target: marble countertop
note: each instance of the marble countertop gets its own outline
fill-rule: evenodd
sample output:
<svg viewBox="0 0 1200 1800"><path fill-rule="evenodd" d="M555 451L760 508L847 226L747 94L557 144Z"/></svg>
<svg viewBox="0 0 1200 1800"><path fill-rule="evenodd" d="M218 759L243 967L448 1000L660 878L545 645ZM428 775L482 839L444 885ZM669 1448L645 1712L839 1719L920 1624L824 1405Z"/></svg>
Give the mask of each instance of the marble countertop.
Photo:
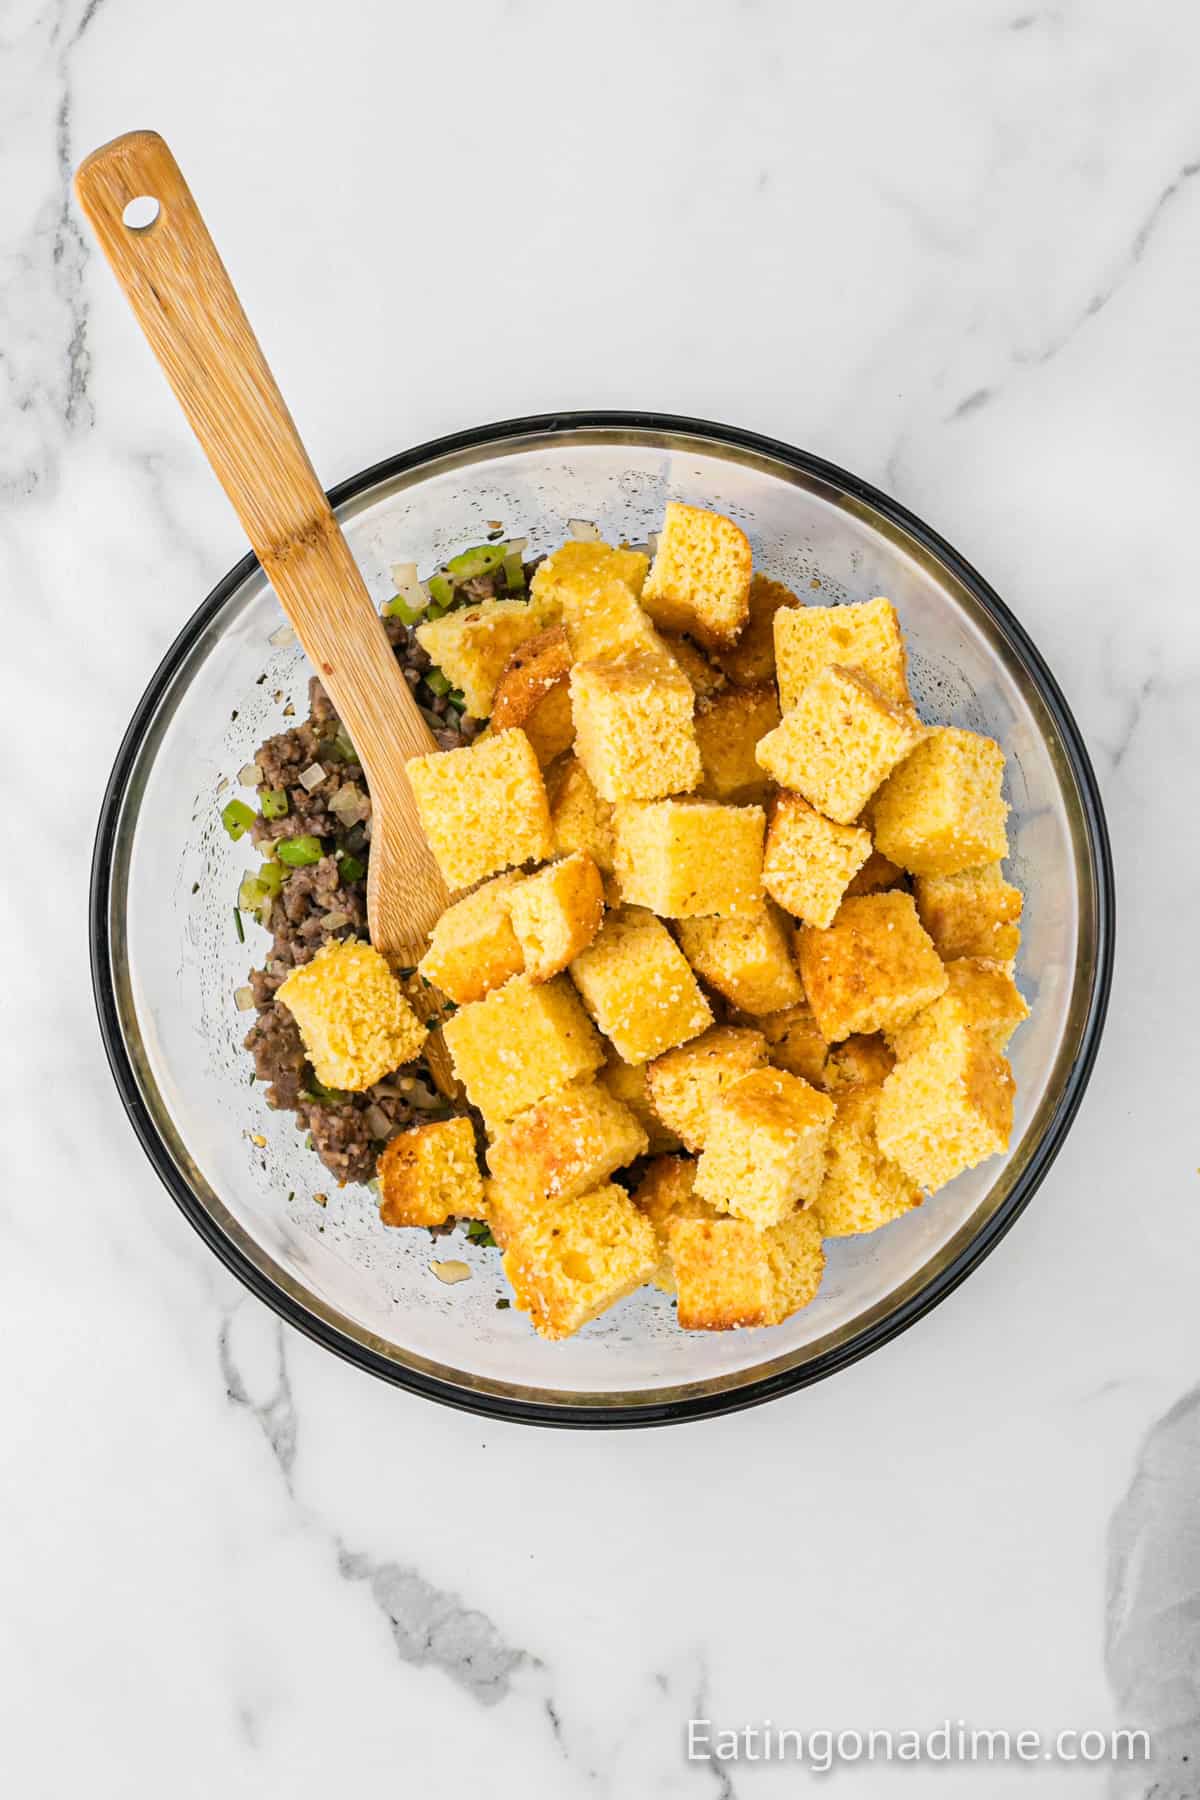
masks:
<svg viewBox="0 0 1200 1800"><path fill-rule="evenodd" d="M272 7L261 0L10 0L1 17L0 561L12 660L4 669L11 875L0 893L4 971L0 1324L7 1346L0 1518L0 1759L13 1800L366 1796L769 1796L800 1791L806 1771L686 1761L684 1722L926 1730L946 1720L1045 1732L1136 1724L1156 1731L1157 1774L1095 1766L958 1767L938 1792L1200 1794L1200 1381L1194 779L1200 748L1200 628L1192 531L1199 438L1200 16L1192 6L942 0L579 6L536 0ZM1079 1120L1036 1202L967 1284L884 1352L766 1409L668 1431L596 1435L537 1432L452 1413L371 1381L284 1328L221 1269L167 1199L127 1128L101 1053L88 984L85 903L92 824L120 733L153 667L186 616L244 545L67 194L68 171L96 143L139 124L168 136L209 218L327 483L401 447L480 420L571 406L644 406L745 424L849 466L930 520L985 572L1036 638L1066 692L1096 760L1115 846L1121 929L1108 1033ZM916 1791L894 1766L839 1768L839 1796Z"/></svg>

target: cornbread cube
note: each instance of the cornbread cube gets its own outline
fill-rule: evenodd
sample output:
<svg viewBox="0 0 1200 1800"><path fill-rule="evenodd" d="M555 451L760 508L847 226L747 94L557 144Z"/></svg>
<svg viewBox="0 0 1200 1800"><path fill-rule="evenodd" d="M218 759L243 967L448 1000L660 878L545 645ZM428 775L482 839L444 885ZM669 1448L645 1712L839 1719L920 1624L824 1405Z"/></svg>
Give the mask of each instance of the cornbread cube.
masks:
<svg viewBox="0 0 1200 1800"><path fill-rule="evenodd" d="M1006 828L1007 805L1002 796L1004 756L996 741L961 728L939 727L932 730L886 782L877 795L872 809L876 843L882 852L900 866L922 876L949 876L1004 858L1008 852Z"/></svg>
<svg viewBox="0 0 1200 1800"><path fill-rule="evenodd" d="M762 737L779 726L780 716L773 683L750 687L730 687L697 704L694 723L703 771L701 792L719 800L736 802L759 799L766 795L768 782L756 759L755 750Z"/></svg>
<svg viewBox="0 0 1200 1800"><path fill-rule="evenodd" d="M693 1158L677 1155L665 1155L657 1157L647 1165L633 1195L634 1202L653 1226L666 1266L662 1272L665 1280L670 1275L667 1258L669 1225L676 1219L713 1219L720 1216L711 1206L696 1197L694 1191L696 1164ZM666 1291L674 1291L674 1283L667 1279Z"/></svg>
<svg viewBox="0 0 1200 1800"><path fill-rule="evenodd" d="M667 505L656 553L640 597L645 609L660 627L690 633L702 644L715 649L734 643L748 618L752 557L750 544L740 528L722 515L674 502Z"/></svg>
<svg viewBox="0 0 1200 1800"><path fill-rule="evenodd" d="M777 727L760 741L755 754L760 765L779 785L800 792L817 810L838 823L853 824L868 801L893 768L926 736L926 730L910 706L895 704L859 672L832 664L818 673Z"/></svg>
<svg viewBox="0 0 1200 1800"><path fill-rule="evenodd" d="M615 870L625 903L646 907L662 916L677 918L711 915L732 916L762 909L762 862L765 815L757 805L739 808L697 799L665 799L620 805L616 812Z"/></svg>
<svg viewBox="0 0 1200 1800"><path fill-rule="evenodd" d="M828 1137L826 1173L810 1211L823 1237L851 1237L875 1230L921 1204L922 1194L919 1185L881 1151L876 1134L876 1118L882 1088L878 1083L847 1088L836 1096L836 1115Z"/></svg>
<svg viewBox="0 0 1200 1800"><path fill-rule="evenodd" d="M814 810L802 797L785 791L775 795L770 813L763 859L763 883L770 896L787 911L810 925L825 928L831 923L849 883L872 851L870 833L858 827L835 823Z"/></svg>
<svg viewBox="0 0 1200 1800"><path fill-rule="evenodd" d="M552 855L553 843L547 798L537 758L524 731L511 728L467 747L411 758L406 764L423 831L449 887L464 887L525 860L542 860Z"/></svg>
<svg viewBox="0 0 1200 1800"><path fill-rule="evenodd" d="M421 1053L428 1031L413 1011L383 956L367 943L354 939L329 942L308 964L292 969L275 994L293 1017L317 1079L328 1088L360 1092Z"/></svg>
<svg viewBox="0 0 1200 1800"><path fill-rule="evenodd" d="M755 1021L767 1042L769 1062L804 1079L814 1086L823 1086L828 1046L817 1026L807 1002L803 1001L794 1006L759 1018Z"/></svg>
<svg viewBox="0 0 1200 1800"><path fill-rule="evenodd" d="M880 1085L895 1064L896 1056L882 1036L855 1034L828 1050L818 1085L835 1097L854 1085Z"/></svg>
<svg viewBox="0 0 1200 1800"><path fill-rule="evenodd" d="M820 1226L811 1207L796 1211L763 1233L773 1279L773 1300L766 1324L777 1324L810 1303L818 1292L825 1269L825 1257Z"/></svg>
<svg viewBox="0 0 1200 1800"><path fill-rule="evenodd" d="M681 633L660 633L660 640L686 676L698 700L709 698L726 688L726 676L691 639Z"/></svg>
<svg viewBox="0 0 1200 1800"><path fill-rule="evenodd" d="M600 927L604 909L601 875L591 857L584 852L576 852L523 879L512 889L508 897L512 926L522 951L525 972L534 982L543 982L562 971L593 940Z"/></svg>
<svg viewBox="0 0 1200 1800"><path fill-rule="evenodd" d="M599 793L609 801L656 798L693 789L702 774L693 722L694 696L690 683L666 653L639 652L609 661L578 661L571 672L570 689L576 736L575 752Z"/></svg>
<svg viewBox="0 0 1200 1800"><path fill-rule="evenodd" d="M564 623L574 661L607 660L639 652L668 655L664 642L628 585L623 580L607 579L591 590L568 592L564 599Z"/></svg>
<svg viewBox="0 0 1200 1800"><path fill-rule="evenodd" d="M506 1189L523 1191L538 1198L569 1199L603 1183L613 1172L647 1151L648 1137L632 1113L595 1080L587 1079L558 1090L502 1127L486 1154L493 1179Z"/></svg>
<svg viewBox="0 0 1200 1800"><path fill-rule="evenodd" d="M798 958L805 991L818 1026L827 1040L834 1043L855 1033L867 1034L894 1029L906 1023L945 991L948 977L933 945L920 923L910 894L887 892L845 900L827 931L802 925L797 934Z"/></svg>
<svg viewBox="0 0 1200 1800"><path fill-rule="evenodd" d="M679 920L676 929L684 955L705 981L740 1011L753 1015L776 1013L797 1006L805 998L800 976L793 961L784 924L773 903L767 902L760 912L731 918L708 917Z"/></svg>
<svg viewBox="0 0 1200 1800"><path fill-rule="evenodd" d="M614 868L615 836L612 805L598 794L582 764L573 756L568 756L547 774L547 787L555 852L561 855L577 851L586 852L604 874L611 874Z"/></svg>
<svg viewBox="0 0 1200 1800"><path fill-rule="evenodd" d="M855 669L894 703L905 707L911 703L907 683L907 658L897 612L889 600L881 597L865 602L827 607L804 606L778 610L774 616L776 669L782 710L786 714L797 705L803 692L823 669L836 665Z"/></svg>
<svg viewBox="0 0 1200 1800"><path fill-rule="evenodd" d="M719 1210L745 1219L763 1229L779 1223L795 1207L813 1200L824 1174L826 1141L835 1112L833 1101L802 1080L777 1068L764 1068L745 1075L722 1091L709 1109L706 1141L697 1165L695 1192Z"/></svg>
<svg viewBox="0 0 1200 1800"><path fill-rule="evenodd" d="M762 1326L769 1323L775 1297L775 1286L764 1233L746 1221L726 1216L708 1220L676 1218L668 1226L668 1251L678 1298L677 1319L681 1330L722 1330Z"/></svg>
<svg viewBox="0 0 1200 1800"><path fill-rule="evenodd" d="M696 1036L712 1023L712 1013L684 956L658 918L640 908L623 908L607 915L596 940L571 963L570 974L590 1015L623 1060L634 1064L643 1063Z"/></svg>
<svg viewBox="0 0 1200 1800"><path fill-rule="evenodd" d="M688 1151L700 1151L705 1143L709 1110L720 1092L749 1072L764 1065L767 1059L766 1040L757 1029L716 1026L686 1044L669 1051L648 1065L646 1080L650 1102L662 1123L678 1136Z"/></svg>
<svg viewBox="0 0 1200 1800"><path fill-rule="evenodd" d="M475 605L456 607L440 618L419 624L415 629L418 643L464 697L466 712L483 720L490 715L497 682L516 648L557 620L557 607L537 600L488 599Z"/></svg>
<svg viewBox="0 0 1200 1800"><path fill-rule="evenodd" d="M570 747L575 736L569 696L569 676L572 658L565 628L557 624L538 633L518 648L509 659L496 685L489 724L493 733L517 726L525 731L543 768Z"/></svg>
<svg viewBox="0 0 1200 1800"><path fill-rule="evenodd" d="M751 582L748 620L735 644L717 652L717 659L722 669L735 685L749 687L774 680L776 669L775 638L775 615L782 608L800 606L799 598L784 585L762 574L755 573Z"/></svg>
<svg viewBox="0 0 1200 1800"><path fill-rule="evenodd" d="M905 872L873 848L867 860L846 888L846 897L869 894L907 885Z"/></svg>
<svg viewBox="0 0 1200 1800"><path fill-rule="evenodd" d="M600 541L569 540L539 565L532 578L530 592L535 601L567 607L578 594L588 595L606 581L617 580L623 582L632 592L635 598L640 594L650 562L645 553L625 548L615 549Z"/></svg>
<svg viewBox="0 0 1200 1800"><path fill-rule="evenodd" d="M653 1277L660 1259L654 1229L621 1187L611 1183L570 1199L550 1203L535 1216L526 1218L508 1238L503 1260L504 1271L512 1286L516 1308L528 1313L538 1334L549 1339L564 1339Z"/></svg>
<svg viewBox="0 0 1200 1800"><path fill-rule="evenodd" d="M651 1104L647 1089L647 1063L626 1064L614 1052L597 1077L613 1096L629 1109L647 1135L649 1153L654 1156L680 1150L679 1138L663 1124Z"/></svg>
<svg viewBox="0 0 1200 1800"><path fill-rule="evenodd" d="M599 1068L605 1059L603 1045L587 1018L569 982L563 977L538 985L519 975L480 1001L460 1008L441 1028L459 1079L491 1130L566 1084Z"/></svg>
<svg viewBox="0 0 1200 1800"><path fill-rule="evenodd" d="M999 861L949 876L917 876L914 885L918 914L944 960L978 956L1005 963L1016 957L1020 943L1020 923L1023 905L1022 893L1004 879Z"/></svg>
<svg viewBox="0 0 1200 1800"><path fill-rule="evenodd" d="M449 907L434 926L428 950L418 965L419 974L459 1005L479 1000L525 968L523 951L512 926L509 910L510 893L521 878L513 872L495 877Z"/></svg>
<svg viewBox="0 0 1200 1800"><path fill-rule="evenodd" d="M388 1143L377 1164L382 1224L395 1227L436 1227L455 1217L480 1218L483 1214L483 1184L477 1161L474 1130L468 1117L459 1116L403 1131Z"/></svg>
<svg viewBox="0 0 1200 1800"><path fill-rule="evenodd" d="M965 1170L1006 1149L1011 1135L1014 1086L1008 1062L976 1031L957 1024L933 1036L917 1051L900 1059L883 1084L876 1116L876 1133L880 1150L925 1191L934 1192Z"/></svg>
<svg viewBox="0 0 1200 1800"><path fill-rule="evenodd" d="M977 1030L997 1051L1004 1051L1017 1027L1029 1016L1029 1009L1006 966L981 959L963 958L945 964L948 986L942 996L890 1036L891 1047L897 1057L909 1056L931 1038L956 1023Z"/></svg>

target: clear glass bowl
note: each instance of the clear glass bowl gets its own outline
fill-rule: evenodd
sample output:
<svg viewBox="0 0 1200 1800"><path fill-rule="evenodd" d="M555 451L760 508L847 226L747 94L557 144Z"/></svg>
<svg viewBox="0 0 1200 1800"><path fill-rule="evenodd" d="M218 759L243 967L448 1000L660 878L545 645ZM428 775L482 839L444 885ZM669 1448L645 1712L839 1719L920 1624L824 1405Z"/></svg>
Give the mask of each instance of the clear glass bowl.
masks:
<svg viewBox="0 0 1200 1800"><path fill-rule="evenodd" d="M982 1259L1029 1201L1063 1140L1089 1075L1106 1007L1112 951L1113 881L1101 805L1082 739L1051 676L1025 632L976 573L926 526L857 479L802 452L725 427L646 414L570 414L497 424L409 451L344 483L331 497L374 597L390 595L389 564L414 559L424 570L498 521L540 553L559 544L572 517L594 520L607 540L640 540L657 527L670 496L726 512L748 531L757 565L819 603L889 594L899 609L910 647L916 698L925 718L985 730L1007 753L1013 876L1026 893L1019 977L1033 1012L1013 1043L1017 1096L1013 1147L878 1234L829 1244L826 1281L814 1304L777 1328L710 1335L679 1333L666 1297L646 1289L563 1344L540 1342L522 1313L496 1307L505 1290L496 1253L452 1240L474 1278L449 1288L430 1274L427 1234L382 1229L366 1188L336 1189L287 1116L271 1113L239 1045L250 1022L232 998L263 950L252 922L238 943L232 907L248 847L228 841L218 822L219 797L291 700L303 717L307 669L296 646L272 646L282 614L253 556L236 566L193 616L154 677L123 742L104 803L95 852L91 924L96 996L109 1059L135 1129L168 1190L220 1258L289 1322L361 1367L444 1402L532 1422L608 1426L671 1421L753 1404L827 1374L892 1338L947 1293Z"/></svg>

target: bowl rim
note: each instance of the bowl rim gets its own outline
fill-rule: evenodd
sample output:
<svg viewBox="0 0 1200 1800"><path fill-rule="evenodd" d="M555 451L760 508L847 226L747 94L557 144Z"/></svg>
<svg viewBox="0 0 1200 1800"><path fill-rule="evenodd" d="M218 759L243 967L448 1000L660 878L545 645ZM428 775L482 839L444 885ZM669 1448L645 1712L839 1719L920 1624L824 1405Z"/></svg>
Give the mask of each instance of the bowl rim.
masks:
<svg viewBox="0 0 1200 1800"><path fill-rule="evenodd" d="M1096 933L1094 968L1078 1050L1057 1106L1019 1179L1001 1205L951 1262L893 1311L809 1362L727 1388L636 1404L537 1401L469 1388L394 1362L345 1334L279 1289L222 1231L177 1168L142 1096L120 1022L109 935L110 877L118 823L143 736L178 668L221 607L261 566L251 551L219 580L173 641L141 696L119 746L102 801L92 856L88 915L93 993L106 1057L131 1126L165 1188L195 1231L242 1284L304 1335L357 1367L408 1391L470 1413L524 1423L581 1429L615 1429L691 1421L747 1409L823 1379L882 1347L938 1305L984 1260L1028 1205L1062 1147L1091 1077L1108 1008L1115 946L1115 884L1110 842L1099 787L1081 732L1055 678L1028 633L990 585L949 542L908 509L856 475L812 453L766 436L726 424L652 411L587 409L517 417L454 432L392 455L356 473L327 491L334 510L373 487L448 455L495 446L522 437L623 430L687 436L769 458L805 475L831 484L898 527L951 572L1011 640L1060 734L1079 797L1094 886Z"/></svg>

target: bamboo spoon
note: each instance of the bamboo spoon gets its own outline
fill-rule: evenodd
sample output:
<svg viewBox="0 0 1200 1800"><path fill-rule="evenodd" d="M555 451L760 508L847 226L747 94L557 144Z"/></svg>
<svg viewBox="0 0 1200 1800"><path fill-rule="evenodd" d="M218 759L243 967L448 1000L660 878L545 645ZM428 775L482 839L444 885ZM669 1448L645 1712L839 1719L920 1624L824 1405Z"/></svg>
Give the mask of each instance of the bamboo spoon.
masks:
<svg viewBox="0 0 1200 1800"><path fill-rule="evenodd" d="M139 130L119 137L90 154L75 174L76 195L132 308L306 653L347 729L367 778L373 808L367 903L371 941L396 966L414 965L425 951L427 934L447 904L446 887L424 838L403 761L437 747L395 659L376 610L226 271L170 149L157 133ZM452 1080L440 1033L429 1038L429 1064L444 1092ZM436 999L420 980L405 983L413 1004L428 1018L436 1009ZM149 224L125 223L126 208L138 200L158 202Z"/></svg>

